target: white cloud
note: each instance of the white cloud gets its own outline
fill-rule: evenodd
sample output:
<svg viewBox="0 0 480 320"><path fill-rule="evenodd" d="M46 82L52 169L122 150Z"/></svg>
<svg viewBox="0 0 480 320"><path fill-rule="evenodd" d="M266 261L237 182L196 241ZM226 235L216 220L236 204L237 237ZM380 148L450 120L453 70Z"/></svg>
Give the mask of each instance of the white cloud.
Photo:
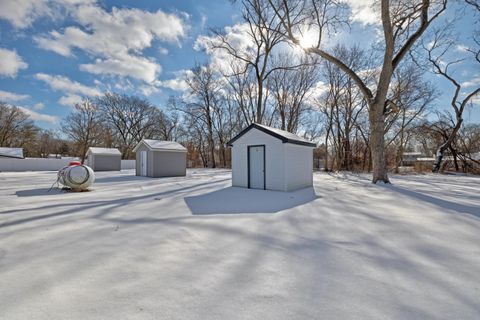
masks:
<svg viewBox="0 0 480 320"><path fill-rule="evenodd" d="M476 87L480 86L480 75L477 75L468 80L461 83L462 87L467 88L472 87Z"/></svg>
<svg viewBox="0 0 480 320"><path fill-rule="evenodd" d="M169 50L163 47L159 47L158 52L162 55L168 55L169 51Z"/></svg>
<svg viewBox="0 0 480 320"><path fill-rule="evenodd" d="M61 97L58 101L61 105L73 107L74 106L82 101L82 97L78 95L74 94L66 94L66 95Z"/></svg>
<svg viewBox="0 0 480 320"><path fill-rule="evenodd" d="M143 57L130 55L127 54L123 56L119 55L115 58L101 59L96 59L95 64L84 64L80 65L80 70L89 72L95 74L100 74L117 75L123 77L127 77L129 76L149 83L155 81L159 72L161 71L161 67L153 61Z"/></svg>
<svg viewBox="0 0 480 320"><path fill-rule="evenodd" d="M353 22L357 22L365 25L372 24L378 24L381 22L379 14L380 9L375 10L373 8L375 0L344 0L350 7L351 11L350 20Z"/></svg>
<svg viewBox="0 0 480 320"><path fill-rule="evenodd" d="M0 3L0 18L9 21L15 28L25 28L31 25L34 20L41 16L50 14L50 10L46 4L47 1L37 0L2 0Z"/></svg>
<svg viewBox="0 0 480 320"><path fill-rule="evenodd" d="M233 59L231 55L228 54L226 50L218 50L213 47L221 45L221 38L215 35L209 36L201 35L196 40L194 44L194 49L198 51L204 50L210 57L213 68L220 70L228 71L230 67L230 63ZM237 53L243 56L247 56L253 54L252 50L254 45L252 37L249 34L250 30L248 24L244 23L240 23L232 26L226 26L224 29L224 38Z"/></svg>
<svg viewBox="0 0 480 320"><path fill-rule="evenodd" d="M94 3L97 0L0 0L0 18L8 21L16 28L22 29L31 26L34 21L42 17L47 17L54 18L60 16L62 10L69 9L75 6L82 4Z"/></svg>
<svg viewBox="0 0 480 320"><path fill-rule="evenodd" d="M153 85L143 85L139 87L139 89L142 93L145 96L149 96L153 94L153 93L157 93L159 90L160 89Z"/></svg>
<svg viewBox="0 0 480 320"><path fill-rule="evenodd" d="M117 75L123 77L128 76L146 82L154 81L161 70L160 65L152 58L142 57L142 50L151 47L153 41L158 40L168 42L177 42L185 35L186 27L183 20L175 14L167 14L162 11L150 12L137 9L113 8L109 13L98 5L79 5L71 14L73 18L82 27L72 26L65 28L63 32L53 31L46 35L33 38L41 48L53 51L64 56L72 56L75 49L82 50L94 58L94 62L81 65L81 70L97 74Z"/></svg>
<svg viewBox="0 0 480 320"><path fill-rule="evenodd" d="M70 80L69 78L59 75L50 75L43 73L37 73L35 76L36 79L43 81L48 85L54 90L74 94L79 94L87 96L92 96L101 95L101 92L97 88L91 87L86 86L76 81Z"/></svg>
<svg viewBox="0 0 480 320"><path fill-rule="evenodd" d="M471 101L471 103L477 106L480 106L480 94L475 95L474 97L472 97L470 101Z"/></svg>
<svg viewBox="0 0 480 320"><path fill-rule="evenodd" d="M457 45L455 49L457 50L455 51L462 52L467 52L469 48L466 45L460 44L458 45Z"/></svg>
<svg viewBox="0 0 480 320"><path fill-rule="evenodd" d="M28 66L28 64L24 62L22 58L14 51L6 49L0 48L0 76L6 76L14 78L17 76L19 70L26 69Z"/></svg>
<svg viewBox="0 0 480 320"><path fill-rule="evenodd" d="M29 98L29 95L23 94L19 94L11 92L0 90L0 101L5 101L14 102L24 100Z"/></svg>
<svg viewBox="0 0 480 320"><path fill-rule="evenodd" d="M186 79L193 76L193 74L192 70L185 69L187 70L181 70L174 72L174 78L166 80L163 80L158 83L158 86L165 88L171 89L171 90L183 92L188 90L189 88L188 83L187 85Z"/></svg>
<svg viewBox="0 0 480 320"><path fill-rule="evenodd" d="M44 82L52 89L56 91L64 92L66 94L60 98L58 102L62 105L69 106L73 106L77 103L81 102L83 96L96 96L101 95L101 91L94 87L87 86L63 76L59 75L50 75L42 73L35 74L35 78Z"/></svg>
<svg viewBox="0 0 480 320"><path fill-rule="evenodd" d="M37 110L41 110L46 106L42 103L37 103L33 105L32 108L32 109Z"/></svg>
<svg viewBox="0 0 480 320"><path fill-rule="evenodd" d="M59 117L46 114L39 113L28 108L24 107L19 107L23 112L30 116L31 119L37 121L41 121L50 123L54 124L58 122L58 118Z"/></svg>
<svg viewBox="0 0 480 320"><path fill-rule="evenodd" d="M188 86L187 82L183 79L179 78L174 78L176 79L171 79L163 81L162 82L162 86L176 91L184 91L188 90Z"/></svg>

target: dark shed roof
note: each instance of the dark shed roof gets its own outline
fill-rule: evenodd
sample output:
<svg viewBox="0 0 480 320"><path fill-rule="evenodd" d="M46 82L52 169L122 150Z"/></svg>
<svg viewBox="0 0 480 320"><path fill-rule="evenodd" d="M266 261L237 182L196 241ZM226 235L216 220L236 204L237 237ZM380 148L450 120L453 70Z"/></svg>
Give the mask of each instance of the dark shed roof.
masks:
<svg viewBox="0 0 480 320"><path fill-rule="evenodd" d="M302 145L312 147L316 147L316 144L301 137L292 133L282 130L255 123L252 124L239 133L239 134L226 143L230 146L238 139L252 129L257 129L276 138L280 140L284 143L288 143Z"/></svg>

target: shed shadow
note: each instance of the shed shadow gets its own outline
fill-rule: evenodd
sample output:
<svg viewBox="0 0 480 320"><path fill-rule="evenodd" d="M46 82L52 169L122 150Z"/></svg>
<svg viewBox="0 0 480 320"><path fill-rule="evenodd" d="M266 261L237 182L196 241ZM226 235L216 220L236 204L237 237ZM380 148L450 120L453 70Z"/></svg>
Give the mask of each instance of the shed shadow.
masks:
<svg viewBox="0 0 480 320"><path fill-rule="evenodd" d="M306 188L291 192L286 192L263 190L258 190L235 187L228 187L216 191L196 196L185 197L184 200L193 215L228 214L250 214L248 213L262 214L275 213L311 202L318 198L313 187Z"/></svg>

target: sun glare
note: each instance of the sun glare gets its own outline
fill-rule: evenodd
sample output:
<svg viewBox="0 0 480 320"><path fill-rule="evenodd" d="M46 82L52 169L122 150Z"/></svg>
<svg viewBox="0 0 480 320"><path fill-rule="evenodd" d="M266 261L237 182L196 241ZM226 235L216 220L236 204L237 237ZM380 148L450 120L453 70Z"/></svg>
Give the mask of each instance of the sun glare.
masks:
<svg viewBox="0 0 480 320"><path fill-rule="evenodd" d="M308 31L303 33L299 38L299 45L303 48L308 48L316 46L317 42L317 36L312 30L308 30Z"/></svg>

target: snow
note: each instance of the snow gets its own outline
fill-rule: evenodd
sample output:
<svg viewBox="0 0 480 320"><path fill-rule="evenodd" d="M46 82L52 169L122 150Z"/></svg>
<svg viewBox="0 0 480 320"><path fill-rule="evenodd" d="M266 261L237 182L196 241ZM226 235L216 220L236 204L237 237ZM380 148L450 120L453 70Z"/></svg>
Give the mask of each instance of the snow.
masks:
<svg viewBox="0 0 480 320"><path fill-rule="evenodd" d="M0 157L4 157L19 158L23 158L23 148L16 148L0 147Z"/></svg>
<svg viewBox="0 0 480 320"><path fill-rule="evenodd" d="M109 148L93 147L89 147L88 151L87 152L87 156L88 154L103 155L121 155L121 153L118 149L114 148Z"/></svg>
<svg viewBox="0 0 480 320"><path fill-rule="evenodd" d="M97 179L92 191L79 193L48 191L55 178L55 172L0 173L0 319L478 319L480 309L480 177L428 175L392 176L393 185L371 185L369 176L363 175L314 173L314 187L289 193L232 188L229 170L189 170L186 177L154 179L134 176L133 171L96 173Z"/></svg>
<svg viewBox="0 0 480 320"><path fill-rule="evenodd" d="M143 139L134 149L135 152L141 144L145 144L148 148L154 151L179 151L186 152L186 148L184 146L177 142L173 141L163 141L159 140Z"/></svg>

